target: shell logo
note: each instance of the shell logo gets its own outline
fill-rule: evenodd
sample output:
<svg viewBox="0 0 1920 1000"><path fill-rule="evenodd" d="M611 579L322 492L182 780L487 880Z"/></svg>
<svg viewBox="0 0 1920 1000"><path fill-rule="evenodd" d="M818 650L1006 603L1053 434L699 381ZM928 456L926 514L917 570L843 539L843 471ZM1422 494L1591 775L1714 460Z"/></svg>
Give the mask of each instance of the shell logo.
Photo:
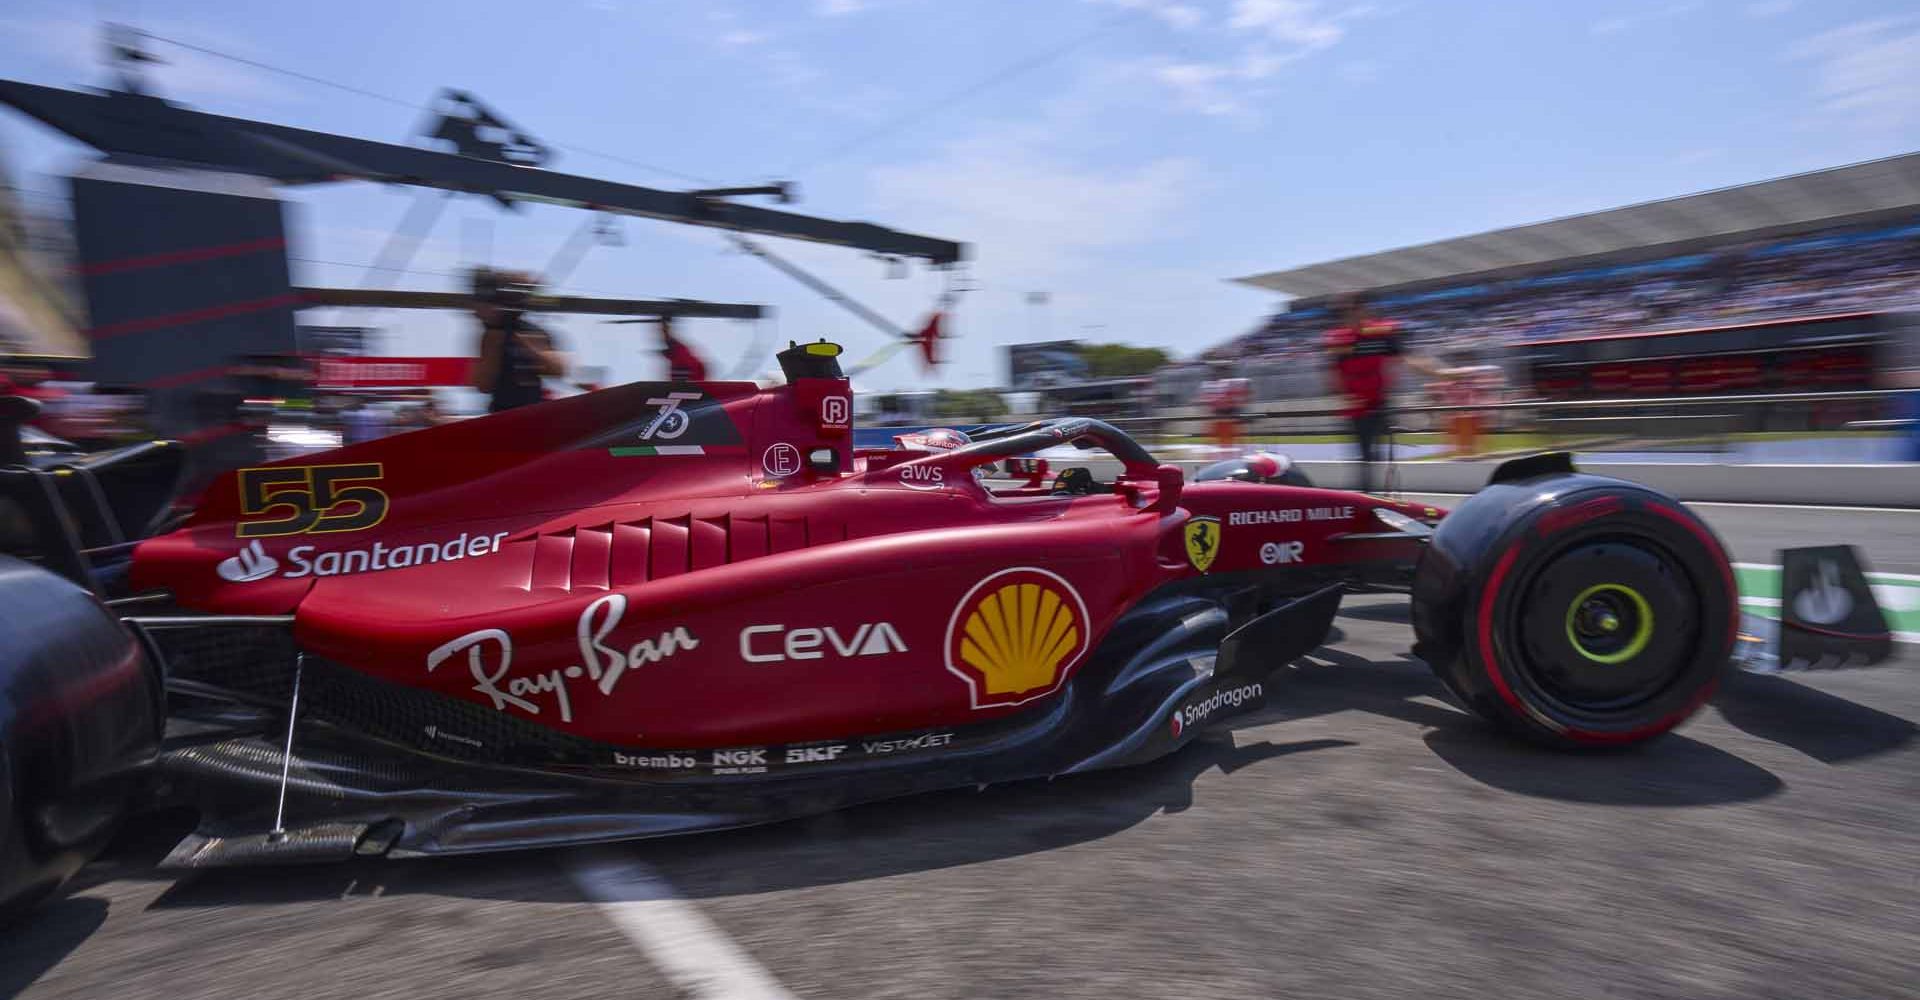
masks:
<svg viewBox="0 0 1920 1000"><path fill-rule="evenodd" d="M1055 573L1034 567L1018 567L995 572L975 584L957 605L948 625L945 647L947 669L968 684L974 709L1017 706L1056 691L1090 643L1090 622L1084 602L1072 585Z"/></svg>

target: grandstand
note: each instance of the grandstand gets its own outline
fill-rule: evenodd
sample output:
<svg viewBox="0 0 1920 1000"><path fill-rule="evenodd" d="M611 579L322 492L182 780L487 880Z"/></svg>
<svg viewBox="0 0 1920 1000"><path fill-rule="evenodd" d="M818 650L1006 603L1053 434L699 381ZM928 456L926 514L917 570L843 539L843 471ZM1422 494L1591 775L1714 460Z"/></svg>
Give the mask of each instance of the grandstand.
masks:
<svg viewBox="0 0 1920 1000"><path fill-rule="evenodd" d="M1329 306L1345 294L1364 294L1374 312L1401 322L1413 342L1456 361L1513 362L1516 346L1583 337L1744 325L1829 314L1880 313L1920 307L1920 152L1777 179L1239 278L1239 282L1293 297L1259 328L1205 353L1202 360L1255 358L1298 361L1318 354L1317 337L1330 323Z"/></svg>

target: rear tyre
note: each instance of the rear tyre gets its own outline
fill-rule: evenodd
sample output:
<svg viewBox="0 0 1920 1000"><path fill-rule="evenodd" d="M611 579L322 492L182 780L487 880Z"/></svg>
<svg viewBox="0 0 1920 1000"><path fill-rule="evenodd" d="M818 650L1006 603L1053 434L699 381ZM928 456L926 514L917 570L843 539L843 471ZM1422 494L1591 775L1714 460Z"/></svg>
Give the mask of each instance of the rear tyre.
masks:
<svg viewBox="0 0 1920 1000"><path fill-rule="evenodd" d="M163 703L158 673L133 635L89 592L32 564L0 554L0 712L0 923L54 890L107 844L157 748Z"/></svg>
<svg viewBox="0 0 1920 1000"><path fill-rule="evenodd" d="M1524 738L1559 747L1621 746L1653 738L1682 723L1710 696L1729 665L1737 616L1732 576L1721 545L1705 525L1674 501L1637 485L1579 475L1550 475L1482 491L1442 522L1415 575L1416 648L1446 685L1475 713Z"/></svg>

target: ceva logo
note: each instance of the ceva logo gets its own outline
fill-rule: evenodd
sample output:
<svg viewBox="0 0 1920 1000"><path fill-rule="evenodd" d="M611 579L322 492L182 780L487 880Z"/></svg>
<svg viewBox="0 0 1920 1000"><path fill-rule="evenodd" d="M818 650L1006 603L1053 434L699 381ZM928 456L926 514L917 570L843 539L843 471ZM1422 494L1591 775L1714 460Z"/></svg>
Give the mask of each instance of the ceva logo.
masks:
<svg viewBox="0 0 1920 1000"><path fill-rule="evenodd" d="M850 633L844 634L832 626L821 628L791 628L781 625L755 625L744 628L739 635L740 656L747 662L758 663L823 659L829 650L841 658L879 656L907 652L908 648L893 625L886 622L861 624Z"/></svg>
<svg viewBox="0 0 1920 1000"><path fill-rule="evenodd" d="M255 540L234 555L219 562L216 567L216 572L221 578L230 582L250 582L266 578L274 574L279 568L279 562L268 554L259 540Z"/></svg>

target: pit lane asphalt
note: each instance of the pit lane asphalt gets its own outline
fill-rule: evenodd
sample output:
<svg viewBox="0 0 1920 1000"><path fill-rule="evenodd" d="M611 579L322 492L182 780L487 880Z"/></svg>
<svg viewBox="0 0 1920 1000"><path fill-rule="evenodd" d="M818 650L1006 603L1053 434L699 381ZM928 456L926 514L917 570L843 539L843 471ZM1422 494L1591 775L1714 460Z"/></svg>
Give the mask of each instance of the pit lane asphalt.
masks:
<svg viewBox="0 0 1920 1000"><path fill-rule="evenodd" d="M791 993L801 997L1727 997L1920 997L1920 649L1906 645L1891 668L1786 678L1735 676L1713 706L1678 734L1636 751L1575 757L1511 745L1453 708L1422 665L1408 658L1404 598L1350 598L1331 645L1271 679L1271 707L1152 765L1126 771L913 798L756 830L613 847L614 856L646 863ZM686 997L569 879L569 852L300 868L223 870L185 876L152 868L180 827L167 817L142 821L62 899L0 935L0 997ZM1768 561L1781 540L1862 542L1876 570L1920 569L1920 514L1702 508L1741 560Z"/></svg>

